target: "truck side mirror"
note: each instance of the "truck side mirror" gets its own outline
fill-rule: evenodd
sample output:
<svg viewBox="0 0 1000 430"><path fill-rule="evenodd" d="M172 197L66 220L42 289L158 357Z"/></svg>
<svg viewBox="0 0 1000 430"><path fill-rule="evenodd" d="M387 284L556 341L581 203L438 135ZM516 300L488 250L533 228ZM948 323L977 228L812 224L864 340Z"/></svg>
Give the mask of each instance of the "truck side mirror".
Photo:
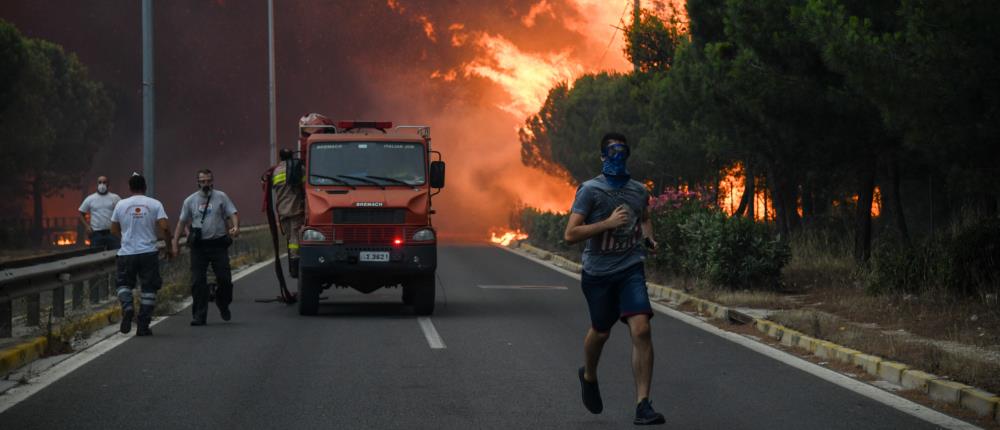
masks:
<svg viewBox="0 0 1000 430"><path fill-rule="evenodd" d="M445 163L442 161L432 161L430 164L430 186L433 188L443 188L445 185Z"/></svg>

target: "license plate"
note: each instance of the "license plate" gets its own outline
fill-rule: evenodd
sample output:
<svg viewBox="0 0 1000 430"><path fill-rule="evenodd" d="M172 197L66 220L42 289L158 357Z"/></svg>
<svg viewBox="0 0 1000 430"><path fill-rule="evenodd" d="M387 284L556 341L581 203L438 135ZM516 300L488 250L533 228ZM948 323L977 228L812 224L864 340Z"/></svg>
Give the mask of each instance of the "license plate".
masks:
<svg viewBox="0 0 1000 430"><path fill-rule="evenodd" d="M359 256L359 260L363 262L390 262L390 252L380 252L362 251Z"/></svg>

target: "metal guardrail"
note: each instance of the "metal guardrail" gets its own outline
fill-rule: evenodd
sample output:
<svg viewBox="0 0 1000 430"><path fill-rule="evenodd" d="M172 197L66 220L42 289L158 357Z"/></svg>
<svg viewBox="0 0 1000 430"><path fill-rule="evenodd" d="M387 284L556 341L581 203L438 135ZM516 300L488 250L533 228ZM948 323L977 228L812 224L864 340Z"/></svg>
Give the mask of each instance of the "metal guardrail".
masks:
<svg viewBox="0 0 1000 430"><path fill-rule="evenodd" d="M89 297L91 303L98 303L112 293L113 278L116 268L116 249L86 255L70 257L57 261L38 264L27 267L0 269L0 338L13 336L13 301L22 297L26 299L26 324L30 326L39 326L41 313L41 293L52 293L51 310L51 317L61 318L65 316L66 291L67 287L72 289L72 305L75 310L83 307L85 292ZM248 233L266 229L266 225L243 227L240 232ZM159 248L165 247L164 243L160 241Z"/></svg>

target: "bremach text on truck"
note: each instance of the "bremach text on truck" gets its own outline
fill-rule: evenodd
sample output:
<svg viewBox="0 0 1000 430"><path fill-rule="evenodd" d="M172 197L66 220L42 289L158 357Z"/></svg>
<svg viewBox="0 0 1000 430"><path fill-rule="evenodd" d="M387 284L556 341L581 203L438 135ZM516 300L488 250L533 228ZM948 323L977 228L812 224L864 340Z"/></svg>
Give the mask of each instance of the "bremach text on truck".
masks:
<svg viewBox="0 0 1000 430"><path fill-rule="evenodd" d="M437 262L437 235L432 223L432 198L444 187L445 165L439 152L432 150L430 128L426 126L394 126L389 122L340 121L334 125L300 126L299 152L305 168L306 213L301 235L298 287L299 314L312 315L317 313L321 290L332 287L353 288L366 294L383 287L402 286L402 302L413 306L417 315L433 314L435 299L435 273Z"/></svg>

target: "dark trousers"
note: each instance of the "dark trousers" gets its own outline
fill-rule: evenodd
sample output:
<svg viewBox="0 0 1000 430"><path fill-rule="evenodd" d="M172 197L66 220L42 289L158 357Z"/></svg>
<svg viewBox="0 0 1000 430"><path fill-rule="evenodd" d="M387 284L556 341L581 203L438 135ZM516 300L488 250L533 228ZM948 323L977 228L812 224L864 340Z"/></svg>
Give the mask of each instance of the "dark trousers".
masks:
<svg viewBox="0 0 1000 430"><path fill-rule="evenodd" d="M162 284L159 268L159 262L158 251L149 253L133 255L118 256L116 260L117 266L117 295L120 301L123 313L133 310L133 296L132 291L137 285L138 279L141 291L140 300L140 309L138 317L139 327L148 327L151 321L152 313L156 304L156 294Z"/></svg>
<svg viewBox="0 0 1000 430"><path fill-rule="evenodd" d="M112 250L120 248L120 242L118 238L112 234L110 230L94 230L90 236L90 248L97 248L107 250Z"/></svg>
<svg viewBox="0 0 1000 430"><path fill-rule="evenodd" d="M215 300L217 305L220 309L226 309L232 301L233 289L228 251L228 247L192 247L191 254L192 288L191 292L193 300L192 311L193 319L197 321L205 321L207 317L209 294L209 290L207 282L207 271L210 264L216 279L217 287Z"/></svg>

